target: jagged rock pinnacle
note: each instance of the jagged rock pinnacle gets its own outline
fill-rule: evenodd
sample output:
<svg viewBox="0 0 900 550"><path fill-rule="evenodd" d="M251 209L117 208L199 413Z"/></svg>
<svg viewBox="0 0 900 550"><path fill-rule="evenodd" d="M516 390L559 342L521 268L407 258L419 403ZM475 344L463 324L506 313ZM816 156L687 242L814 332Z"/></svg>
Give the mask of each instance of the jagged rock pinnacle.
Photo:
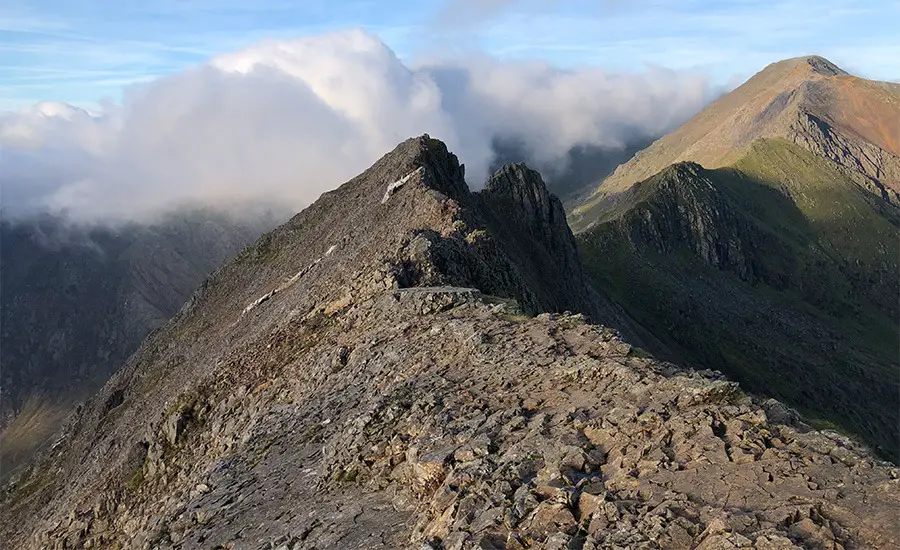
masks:
<svg viewBox="0 0 900 550"><path fill-rule="evenodd" d="M445 143L428 135L428 134L406 140L377 162L375 166L384 165L397 168L391 172L394 181L398 181L416 169L421 167L426 170L427 176L422 179L423 184L440 192L453 199L461 200L469 194L469 189L465 182L465 168L454 154L449 151Z"/></svg>

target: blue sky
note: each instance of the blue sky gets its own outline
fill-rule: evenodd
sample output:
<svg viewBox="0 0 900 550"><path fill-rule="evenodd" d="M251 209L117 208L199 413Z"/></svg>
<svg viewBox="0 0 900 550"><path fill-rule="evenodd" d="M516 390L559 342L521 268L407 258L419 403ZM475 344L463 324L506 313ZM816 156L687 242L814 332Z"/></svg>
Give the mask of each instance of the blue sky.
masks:
<svg viewBox="0 0 900 550"><path fill-rule="evenodd" d="M900 80L900 0L592 0L256 0L4 0L0 5L0 110L18 109L45 99L90 106L104 99L118 100L124 87L199 64L215 54L236 50L265 39L290 38L350 27L363 27L380 36L405 62L458 56L480 51L502 58L538 60L565 67L598 66L613 71L639 70L652 66L706 73L718 84L735 84L774 60L810 53L822 54L853 73L884 80Z"/></svg>

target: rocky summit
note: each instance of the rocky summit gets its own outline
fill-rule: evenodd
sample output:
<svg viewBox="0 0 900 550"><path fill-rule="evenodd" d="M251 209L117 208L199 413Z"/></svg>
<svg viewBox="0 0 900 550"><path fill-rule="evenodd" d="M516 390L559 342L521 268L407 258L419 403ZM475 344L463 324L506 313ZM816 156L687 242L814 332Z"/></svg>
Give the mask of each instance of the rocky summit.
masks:
<svg viewBox="0 0 900 550"><path fill-rule="evenodd" d="M589 288L559 200L549 194L538 174L521 165L504 166L477 194L466 188L463 167L441 142L426 136L406 141L364 173L319 200L217 271L166 326L152 334L117 374L72 416L48 452L3 488L2 543L5 548L410 549L629 548L691 549L900 548L900 482L898 470L837 433L812 430L785 405L746 394L715 371L694 372L653 358L603 325L630 327L640 339L640 327Z"/></svg>

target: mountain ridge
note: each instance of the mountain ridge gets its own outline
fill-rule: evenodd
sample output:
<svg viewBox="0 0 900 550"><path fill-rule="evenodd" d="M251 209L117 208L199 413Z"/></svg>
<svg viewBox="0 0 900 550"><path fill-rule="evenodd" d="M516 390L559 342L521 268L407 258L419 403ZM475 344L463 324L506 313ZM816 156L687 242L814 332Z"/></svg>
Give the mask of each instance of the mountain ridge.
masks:
<svg viewBox="0 0 900 550"><path fill-rule="evenodd" d="M576 233L588 229L608 205L627 193L634 184L655 174L668 165L681 161L695 161L707 168L719 168L737 161L756 139L783 138L827 158L862 177L860 184L882 199L897 204L900 191L900 119L900 85L869 81L850 75L818 55L791 59L771 64L732 92L722 97L679 128L655 142L618 168L597 187L593 194L574 207L570 214L570 221Z"/></svg>
<svg viewBox="0 0 900 550"><path fill-rule="evenodd" d="M897 139L900 128L900 88L855 78L820 57L805 57L775 63L622 166L599 186L593 197L569 214L589 274L597 288L658 340L680 351L680 360L695 367L722 370L753 391L781 398L823 426L833 426L862 438L886 458L897 461L900 442L897 413L900 408L900 379L896 370L900 282L896 244L900 235L900 204L897 200Z"/></svg>
<svg viewBox="0 0 900 550"><path fill-rule="evenodd" d="M330 193L260 240L211 276L167 325L151 335L126 365L72 419L42 460L3 488L2 540L13 547L117 546L141 548L271 547L278 548L579 548L662 546L669 548L798 548L811 545L897 546L900 534L891 519L899 508L896 472L845 437L808 430L783 404L752 398L715 372L696 373L653 359L582 315L561 311L571 305L605 307L569 263L580 258L558 200L550 195L537 174L518 164L501 169L479 194L466 189L463 168L442 142L424 136L403 142L364 173Z"/></svg>

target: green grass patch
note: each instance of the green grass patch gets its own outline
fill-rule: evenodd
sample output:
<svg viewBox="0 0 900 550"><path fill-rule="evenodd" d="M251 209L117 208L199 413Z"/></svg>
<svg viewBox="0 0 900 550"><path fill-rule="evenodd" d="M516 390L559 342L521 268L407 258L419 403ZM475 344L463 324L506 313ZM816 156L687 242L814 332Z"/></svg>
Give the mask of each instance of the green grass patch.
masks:
<svg viewBox="0 0 900 550"><path fill-rule="evenodd" d="M279 257L280 251L275 242L275 230L263 234L254 244L247 247L237 256L236 260L238 263L251 264L264 264L272 262Z"/></svg>

